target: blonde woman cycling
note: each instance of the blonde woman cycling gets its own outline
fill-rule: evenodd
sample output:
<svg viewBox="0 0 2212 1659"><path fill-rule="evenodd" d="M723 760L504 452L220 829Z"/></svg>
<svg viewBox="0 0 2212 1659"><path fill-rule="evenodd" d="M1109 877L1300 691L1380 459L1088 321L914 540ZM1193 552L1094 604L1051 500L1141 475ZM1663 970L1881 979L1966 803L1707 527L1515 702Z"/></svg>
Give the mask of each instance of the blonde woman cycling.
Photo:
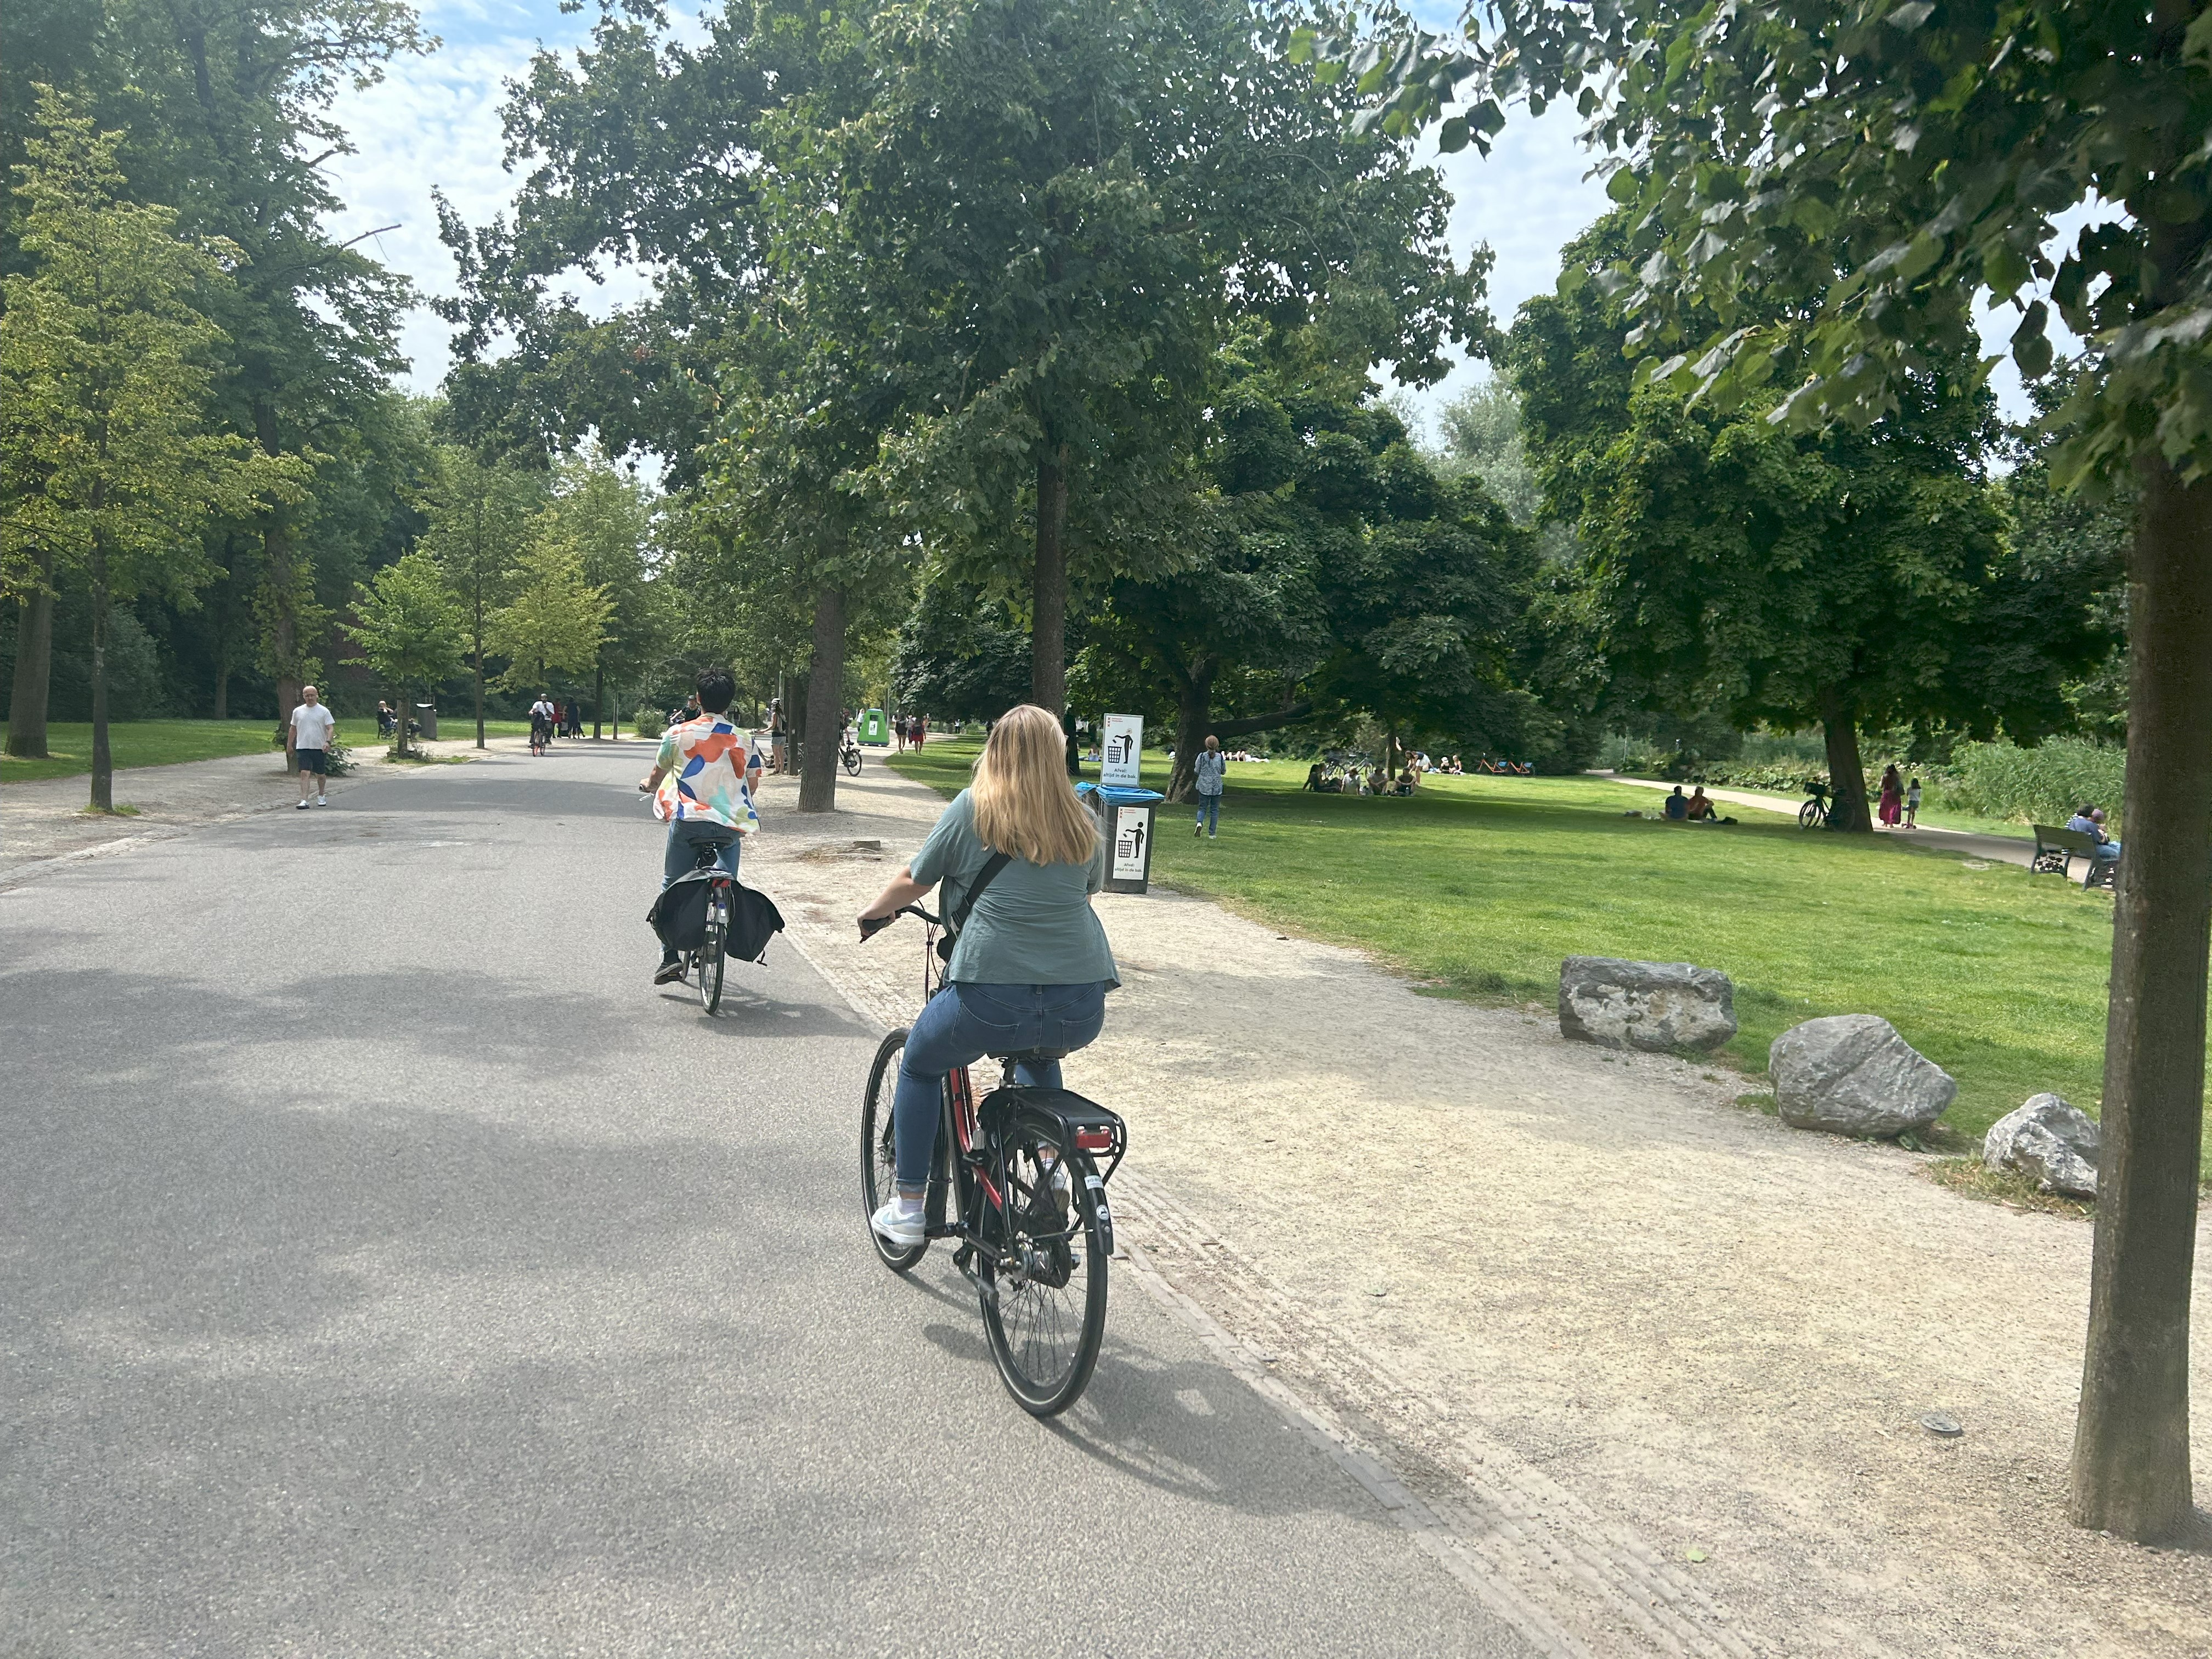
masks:
<svg viewBox="0 0 2212 1659"><path fill-rule="evenodd" d="M894 1101L897 1196L876 1212L872 1225L886 1243L906 1249L924 1240L923 1199L947 1073L984 1056L1038 1049L1071 1051L1093 1042L1103 1026L1105 992L1118 986L1117 968L1090 899L1104 884L1106 849L1066 776L1060 721L1041 707L1024 705L1009 711L994 727L975 768L974 782L950 804L911 862L860 915L862 934L944 883L943 912L952 915L995 853L1008 859L976 901L954 945L942 989L915 1018L903 1050ZM1018 1072L1024 1085L1059 1087L1060 1066L1051 1060Z"/></svg>

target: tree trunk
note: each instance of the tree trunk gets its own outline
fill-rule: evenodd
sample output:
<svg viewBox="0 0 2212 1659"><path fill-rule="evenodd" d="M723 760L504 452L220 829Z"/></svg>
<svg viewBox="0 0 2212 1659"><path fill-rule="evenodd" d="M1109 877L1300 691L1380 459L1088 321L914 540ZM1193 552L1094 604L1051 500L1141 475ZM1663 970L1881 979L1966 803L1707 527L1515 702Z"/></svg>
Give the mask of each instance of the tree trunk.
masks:
<svg viewBox="0 0 2212 1659"><path fill-rule="evenodd" d="M108 723L107 682L105 659L108 614L105 553L95 538L92 559L92 767L89 805L94 811L110 812L113 808L112 758Z"/></svg>
<svg viewBox="0 0 2212 1659"><path fill-rule="evenodd" d="M811 668L807 684L802 752L806 760L801 773L798 810L802 812L828 812L835 810L842 709L842 693L845 650L845 596L840 588L824 585L816 594Z"/></svg>
<svg viewBox="0 0 2212 1659"><path fill-rule="evenodd" d="M2212 482L2185 487L2160 458L2140 465L2141 496L2130 573L2130 688L2123 856L2118 873L2106 1047L2101 1149L2088 1332L2071 1471L2070 1511L2075 1522L2143 1542L2174 1535L2191 1510L2188 1375L2191 1280L2202 1128L2209 932L2212 922Z"/></svg>
<svg viewBox="0 0 2212 1659"><path fill-rule="evenodd" d="M5 753L21 758L48 758L47 714L49 706L54 597L49 590L52 572L52 555L48 550L40 556L38 577L41 588L20 605L17 642Z"/></svg>
<svg viewBox="0 0 2212 1659"><path fill-rule="evenodd" d="M227 656L219 653L213 702L213 718L220 721L228 718L228 689L232 672Z"/></svg>
<svg viewBox="0 0 2212 1659"><path fill-rule="evenodd" d="M1818 693L1832 794L1826 827L1838 830L1871 832L1873 825L1867 797L1854 708L1846 705L1839 691L1826 686Z"/></svg>
<svg viewBox="0 0 2212 1659"><path fill-rule="evenodd" d="M1209 656L1200 657L1179 687L1177 724L1174 758L1165 793L1170 802L1185 803L1191 801L1194 794L1194 760L1209 732L1211 690L1218 665L1216 659Z"/></svg>
<svg viewBox="0 0 2212 1659"><path fill-rule="evenodd" d="M1068 493L1066 447L1049 444L1039 455L1036 482L1036 525L1032 598L1033 629L1030 701L1057 716L1063 712L1066 697L1066 614L1068 578L1065 533Z"/></svg>
<svg viewBox="0 0 2212 1659"><path fill-rule="evenodd" d="M605 689L605 672L603 664L597 664L595 667L592 730L592 738L595 742L600 740L604 713Z"/></svg>
<svg viewBox="0 0 2212 1659"><path fill-rule="evenodd" d="M484 711L485 684L481 617L479 614L473 661L475 744L479 750L487 748Z"/></svg>

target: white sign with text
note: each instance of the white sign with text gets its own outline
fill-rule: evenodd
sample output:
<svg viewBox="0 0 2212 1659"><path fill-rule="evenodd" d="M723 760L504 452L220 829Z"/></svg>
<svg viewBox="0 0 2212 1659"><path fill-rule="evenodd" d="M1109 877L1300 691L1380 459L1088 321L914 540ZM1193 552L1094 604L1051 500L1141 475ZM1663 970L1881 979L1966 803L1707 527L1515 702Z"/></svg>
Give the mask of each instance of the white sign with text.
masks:
<svg viewBox="0 0 2212 1659"><path fill-rule="evenodd" d="M1148 837L1147 824L1152 814L1145 805L1116 807L1116 829L1113 844L1111 875L1113 879L1141 882L1146 878L1146 842Z"/></svg>
<svg viewBox="0 0 2212 1659"><path fill-rule="evenodd" d="M1141 716L1107 714L1103 718L1100 782L1107 787L1139 787L1139 768L1144 721Z"/></svg>

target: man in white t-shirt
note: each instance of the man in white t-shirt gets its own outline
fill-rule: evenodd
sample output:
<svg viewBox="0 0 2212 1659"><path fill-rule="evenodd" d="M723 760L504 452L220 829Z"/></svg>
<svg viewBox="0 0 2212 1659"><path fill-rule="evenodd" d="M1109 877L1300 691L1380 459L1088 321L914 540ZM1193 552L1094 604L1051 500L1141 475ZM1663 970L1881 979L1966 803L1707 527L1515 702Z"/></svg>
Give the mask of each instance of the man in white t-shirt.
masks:
<svg viewBox="0 0 2212 1659"><path fill-rule="evenodd" d="M290 715L289 732L296 759L301 795L296 810L326 805L327 756L336 725L334 714L320 702L317 687L309 684L301 688L302 701Z"/></svg>

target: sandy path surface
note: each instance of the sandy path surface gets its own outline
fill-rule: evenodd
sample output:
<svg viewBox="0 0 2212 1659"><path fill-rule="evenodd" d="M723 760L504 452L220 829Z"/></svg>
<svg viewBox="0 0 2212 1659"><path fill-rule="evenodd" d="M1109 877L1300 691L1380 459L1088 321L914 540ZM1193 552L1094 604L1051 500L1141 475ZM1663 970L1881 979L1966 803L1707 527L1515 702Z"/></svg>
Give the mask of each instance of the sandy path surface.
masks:
<svg viewBox="0 0 2212 1659"><path fill-rule="evenodd" d="M1967 1201L1917 1176L1911 1154L1796 1132L1732 1103L1741 1079L1666 1059L1612 1055L1560 1039L1553 1019L1428 998L1351 951L1280 935L1206 902L1161 891L1099 901L1124 974L1103 1038L1067 1064L1068 1083L1124 1111L1133 1150L1115 1187L1135 1247L1237 1343L1257 1374L1290 1385L1352 1445L1374 1452L1443 1523L1497 1607L1549 1650L1569 1655L2203 1655L2212 1651L2212 1552L2149 1551L2070 1528L2063 1516L2065 1473L2086 1310L2090 1230L2080 1221ZM910 922L860 947L849 919L915 847L942 805L933 793L872 766L859 782L840 779L840 813L800 820L789 781L770 780L746 871L781 901L797 944L864 1009L902 1024L917 1003L920 939ZM2200 1331L2212 1306L2212 1236L2198 1248ZM1918 1425L1931 1408L1960 1419L1964 1438L1940 1441ZM2211 1431L2197 1435L2197 1491L2212 1494ZM2197 1397L2212 1401L2212 1342L2198 1341Z"/></svg>

